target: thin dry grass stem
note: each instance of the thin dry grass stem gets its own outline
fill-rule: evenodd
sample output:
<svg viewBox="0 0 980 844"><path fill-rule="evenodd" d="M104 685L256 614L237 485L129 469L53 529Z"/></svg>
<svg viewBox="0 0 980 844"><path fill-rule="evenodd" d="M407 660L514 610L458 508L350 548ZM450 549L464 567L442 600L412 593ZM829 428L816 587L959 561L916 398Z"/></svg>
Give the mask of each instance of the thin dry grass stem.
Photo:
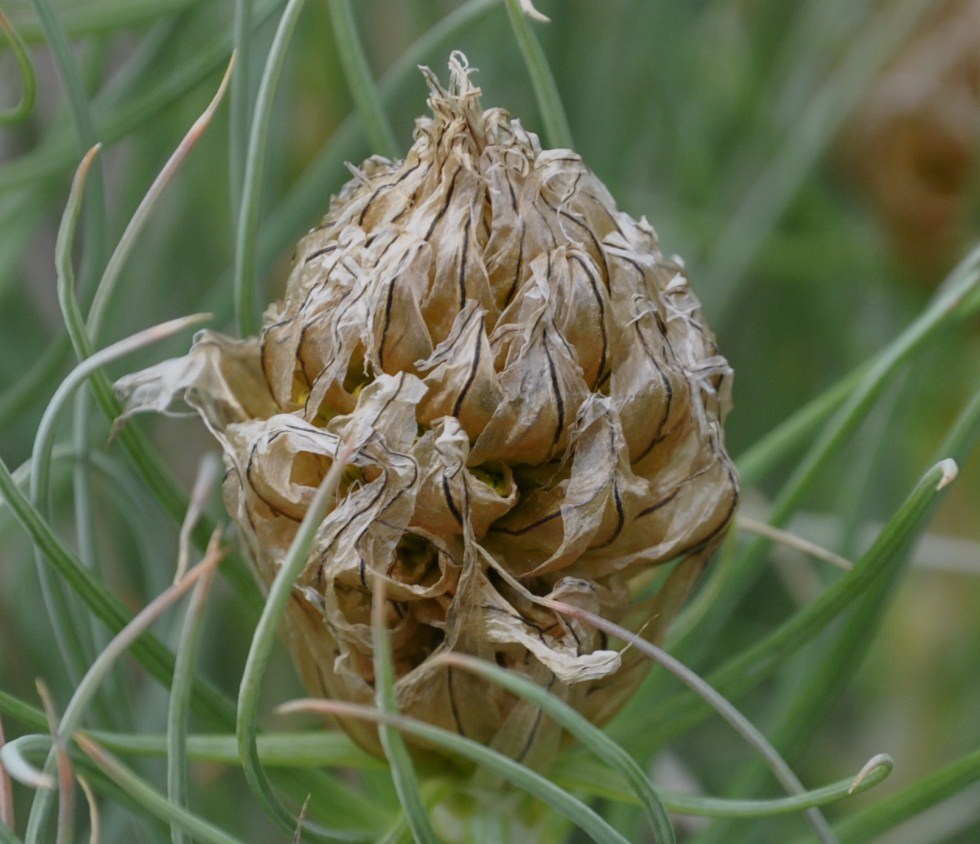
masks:
<svg viewBox="0 0 980 844"><path fill-rule="evenodd" d="M220 563L230 550L229 546L221 547L222 532L219 528L213 533L201 562L193 568L178 582L167 588L142 609L116 636L101 653L86 675L69 705L56 739L66 741L74 731L81 709L94 691L93 679L100 679L118 657L123 653L171 606L204 576ZM69 721L69 710L73 716ZM83 689L85 694L79 694Z"/></svg>
<svg viewBox="0 0 980 844"><path fill-rule="evenodd" d="M97 801L94 793L86 778L79 775L76 778L88 804L90 831L89 840L90 844L99 844L101 836L101 827Z"/></svg>
<svg viewBox="0 0 980 844"><path fill-rule="evenodd" d="M60 724L52 727L53 745L45 767L50 768L57 759L61 771L60 757L69 740L78 738L75 733L87 706L116 660L172 605L204 575L212 570L227 554L230 548L220 546L221 532L219 528L212 536L202 561L187 573L181 581L169 587L143 608L102 650L78 685L64 712ZM54 780L44 772L39 771L27 762L16 747L9 745L3 755L3 763L14 778L38 789L50 790L56 786ZM31 819L32 825L47 811L45 798L36 797ZM62 788L58 801L63 801L65 792L69 790L72 783L61 776ZM61 827L62 812L59 816L59 831Z"/></svg>
<svg viewBox="0 0 980 844"><path fill-rule="evenodd" d="M308 794L304 800L297 815L297 823L296 828L293 834L292 844L301 844L302 840L302 831L306 816L309 803L312 795Z"/></svg>
<svg viewBox="0 0 980 844"><path fill-rule="evenodd" d="M200 462L184 520L179 533L178 559L173 583L179 582L186 572L189 562L192 533L220 477L221 465L212 455L207 455Z"/></svg>
<svg viewBox="0 0 980 844"><path fill-rule="evenodd" d="M784 546L797 550L811 557L828 563L844 570L850 570L854 565L852 561L832 551L792 533L773 526L763 521L748 516L740 515L736 519L736 526L743 531L764 537Z"/></svg>
<svg viewBox="0 0 980 844"><path fill-rule="evenodd" d="M95 797L95 793L85 777L80 776L76 776L80 788L85 796L85 801L88 805L88 820L89 832L88 836L89 844L98 844L102 839L102 825L99 815L99 804Z"/></svg>
<svg viewBox="0 0 980 844"><path fill-rule="evenodd" d="M12 830L15 824L13 795L11 778L5 768L0 764L0 822ZM0 752L6 742L3 728L2 717L0 717Z"/></svg>
<svg viewBox="0 0 980 844"><path fill-rule="evenodd" d="M148 220L151 211L189 153L208 127L226 92L235 63L235 54L233 53L214 97L185 135L169 158L144 196L129 222L117 246L110 258L95 295L86 321L89 335L93 342L97 341L108 304L112 297L121 271L133 248L136 238ZM98 149L98 145L86 155L85 170L91 157Z"/></svg>
<svg viewBox="0 0 980 844"><path fill-rule="evenodd" d="M111 775L116 760L90 737L82 732L78 732L73 735L73 740L78 747L100 768ZM97 822L98 816L96 812L92 829L94 834L98 833ZM90 808L95 806L94 800L90 804ZM95 842L99 839L91 839Z"/></svg>
<svg viewBox="0 0 980 844"><path fill-rule="evenodd" d="M57 758L59 806L56 839L57 844L67 844L73 836L74 802L74 777L70 759L64 742L58 740L59 727L57 712L50 690L42 679L36 679L36 688L48 721L49 730L54 740L53 749Z"/></svg>
<svg viewBox="0 0 980 844"><path fill-rule="evenodd" d="M560 601L541 597L540 603L567 617L578 619L634 647L654 662L662 666L706 701L757 752L789 794L798 795L805 793L806 789L792 770L758 729L739 711L701 677L662 649L632 632L591 612ZM818 840L825 844L837 841L832 830L821 812L814 807L805 811L806 818Z"/></svg>

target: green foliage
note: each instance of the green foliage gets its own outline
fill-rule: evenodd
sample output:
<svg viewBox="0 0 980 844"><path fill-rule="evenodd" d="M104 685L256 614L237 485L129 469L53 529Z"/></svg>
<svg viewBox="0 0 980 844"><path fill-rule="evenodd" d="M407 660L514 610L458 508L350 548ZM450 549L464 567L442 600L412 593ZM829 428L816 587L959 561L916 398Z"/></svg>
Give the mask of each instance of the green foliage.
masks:
<svg viewBox="0 0 980 844"><path fill-rule="evenodd" d="M972 251L944 278L923 278L893 254L838 163L842 133L877 76L923 19L928 2L668 0L540 1L550 24L525 16L518 0L327 1L11 0L0 15L0 735L4 770L0 770L0 841L65 841L96 823L71 773L94 790L102 841L387 841L671 841L902 840L910 822L924 840L971 840L980 821L955 803L980 780L979 659L980 603L980 466L973 451L980 432L980 252ZM261 597L243 560L232 552L220 562L213 588L204 569L185 609L171 583L178 558L219 554L209 542L225 518L214 490L188 491L212 447L196 424L173 419L132 422L110 436L118 408L111 378L187 348L184 314L208 311L219 330L252 332L261 306L279 293L284 259L348 176L343 163L407 148L413 118L425 109L420 62L442 73L451 48L467 52L487 104L506 106L553 147L572 143L630 214L648 216L666 252L680 253L737 379L728 442L743 475L745 511L856 561L842 573L738 526L665 646L687 669L653 672L624 711L602 732L550 695L493 666L461 662L537 705L576 738L550 772L534 772L492 750L398 715L388 650L376 653L376 709L320 705L323 711L375 720L390 764L384 766L306 712L298 685L275 633L311 534L304 530L267 598ZM415 767L402 736L417 736L468 761L455 779ZM209 105L235 52L229 97ZM50 685L52 707L38 695L35 679Z"/></svg>

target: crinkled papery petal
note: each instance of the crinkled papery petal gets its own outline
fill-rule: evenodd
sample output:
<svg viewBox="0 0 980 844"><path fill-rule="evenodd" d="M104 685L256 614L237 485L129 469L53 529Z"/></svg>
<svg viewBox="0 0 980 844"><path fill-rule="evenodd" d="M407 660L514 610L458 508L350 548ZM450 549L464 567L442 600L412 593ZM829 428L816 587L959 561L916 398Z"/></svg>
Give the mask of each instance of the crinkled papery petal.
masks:
<svg viewBox="0 0 980 844"><path fill-rule="evenodd" d="M549 291L546 259L541 259L533 265L536 283L528 285L520 300L508 307L522 317L518 322L507 321L507 311L500 319L490 339L502 369L498 380L505 397L475 442L470 457L471 466L490 460L496 460L513 464L541 464L561 453L567 445L572 425L587 394L587 389L573 350L560 334L554 322L554 302Z"/></svg>
<svg viewBox="0 0 980 844"><path fill-rule="evenodd" d="M495 319L497 308L482 255L485 236L482 229L482 210L486 188L484 180L472 169L473 163L463 151L453 150L443 170L441 182L419 206L408 214L403 224L405 228L432 245L434 254L429 289L422 303L422 311L434 344L440 342L449 334L457 314L472 298Z"/></svg>
<svg viewBox="0 0 980 844"><path fill-rule="evenodd" d="M168 360L135 374L123 377L116 382L115 391L126 408L115 424L121 424L134 414L148 411L165 412L177 401L182 401L199 412L215 435L219 437L229 424L254 417L268 416L277 410L259 365L257 341L253 338L239 341L206 330L198 333L191 351L184 357Z"/></svg>
<svg viewBox="0 0 980 844"><path fill-rule="evenodd" d="M429 328L424 318L419 304L427 288L432 259L430 246L410 233L392 228L383 232L392 239L382 238L378 247L372 250L381 252L374 267L369 269L373 282L371 286L371 320L373 324L373 341L368 348L368 357L376 371L394 373L413 370L416 361L430 355L433 345Z"/></svg>
<svg viewBox="0 0 980 844"><path fill-rule="evenodd" d="M349 228L340 233L339 239L324 242L323 232L315 230L300 243L294 269L290 277L290 294L283 304L268 310L262 336L262 362L265 375L282 409L289 411L303 407L309 420L316 417L327 393L333 390L333 397L341 413L353 410L354 400L342 388L347 377L363 367L363 351L369 304L369 285L359 261L364 239L363 232Z"/></svg>
<svg viewBox="0 0 980 844"><path fill-rule="evenodd" d="M336 455L338 437L289 414L280 414L258 423L242 423L235 432L248 446L241 459L245 481L255 493L269 508L298 522L302 520L314 496Z"/></svg>
<svg viewBox="0 0 980 844"><path fill-rule="evenodd" d="M456 419L471 438L476 439L484 429L504 395L493 365L493 357L485 326L485 311L471 299L457 316L449 334L435 349L427 359L417 362L418 372L423 373L428 392L420 407L420 423L429 425L438 418L450 416Z"/></svg>
<svg viewBox="0 0 980 844"><path fill-rule="evenodd" d="M648 492L648 485L633 474L618 415L611 400L594 394L583 405L570 445L572 460L556 484L535 491L517 508L493 526L487 545L497 559L506 560L510 570L524 577L538 576L570 565L589 548L604 549L612 544L632 520Z"/></svg>
<svg viewBox="0 0 980 844"><path fill-rule="evenodd" d="M503 463L498 477L481 479L468 468L469 442L465 432L455 418L447 416L438 420L433 429L425 434L416 444L414 451L422 476L413 524L443 535L463 535L469 527L477 540L482 539L491 525L517 503L518 493L511 470Z"/></svg>
<svg viewBox="0 0 980 844"><path fill-rule="evenodd" d="M593 631L581 638L571 634L570 629L554 612L547 628L539 623L533 623L525 612L518 612L487 583L480 608L482 627L489 641L512 648L517 645L531 653L563 683L568 684L588 682L616 672L620 666L619 654L615 651L582 647L596 637ZM564 600L571 593L588 605L594 613L598 607L593 590L587 581L565 581L549 598ZM513 583L529 603L534 603L534 595Z"/></svg>

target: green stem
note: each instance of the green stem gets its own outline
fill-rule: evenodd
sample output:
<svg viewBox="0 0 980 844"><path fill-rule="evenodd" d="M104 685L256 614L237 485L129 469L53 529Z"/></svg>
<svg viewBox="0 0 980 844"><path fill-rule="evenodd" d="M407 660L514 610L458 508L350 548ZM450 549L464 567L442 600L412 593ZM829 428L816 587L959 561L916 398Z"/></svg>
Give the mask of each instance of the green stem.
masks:
<svg viewBox="0 0 980 844"><path fill-rule="evenodd" d="M274 98L285 62L288 44L306 0L289 0L279 23L262 76L252 120L246 159L245 173L237 222L235 248L235 267L233 283L236 320L239 334L244 337L256 334L259 326L255 300L255 243L260 213L261 193L268 136Z"/></svg>
<svg viewBox="0 0 980 844"><path fill-rule="evenodd" d="M522 7L519 0L504 0L514 34L527 67L544 126L544 134L549 145L557 148L570 149L574 148L571 132L552 72L540 44Z"/></svg>
<svg viewBox="0 0 980 844"><path fill-rule="evenodd" d="M362 120L368 142L375 151L391 159L398 158L399 147L387 116L358 33L350 0L327 0L336 46L352 97Z"/></svg>

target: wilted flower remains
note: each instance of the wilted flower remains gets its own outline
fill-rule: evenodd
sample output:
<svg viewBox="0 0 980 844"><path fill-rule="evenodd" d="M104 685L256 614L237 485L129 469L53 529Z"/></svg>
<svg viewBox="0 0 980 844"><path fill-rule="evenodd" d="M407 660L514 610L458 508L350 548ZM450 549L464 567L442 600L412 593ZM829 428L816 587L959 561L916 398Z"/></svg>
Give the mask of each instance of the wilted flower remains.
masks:
<svg viewBox="0 0 980 844"><path fill-rule="evenodd" d="M463 56L454 53L448 91L426 70L433 116L418 120L414 143L403 162L369 158L334 200L325 219L299 242L284 299L268 308L261 337L238 340L203 331L188 355L123 379L116 385L130 413L166 409L177 398L196 409L225 451L225 500L264 584L274 578L313 496L343 443L354 449L337 501L322 523L287 614L285 637L304 683L313 695L373 702L371 592L384 582L400 710L535 763L551 757L560 735L533 708L483 680L432 659L446 650L475 655L525 673L598 723L613 715L643 675L643 665L610 649L601 634L542 605L541 597L560 599L618 621L630 611L648 636L659 637L732 520L739 485L723 444L722 422L729 405L730 368L719 354L680 264L661 255L652 227L618 211L608 191L573 152L540 149L538 139L500 109L482 110ZM381 753L373 727L349 722L344 727L371 752ZM650 598L651 568L679 561Z"/></svg>

